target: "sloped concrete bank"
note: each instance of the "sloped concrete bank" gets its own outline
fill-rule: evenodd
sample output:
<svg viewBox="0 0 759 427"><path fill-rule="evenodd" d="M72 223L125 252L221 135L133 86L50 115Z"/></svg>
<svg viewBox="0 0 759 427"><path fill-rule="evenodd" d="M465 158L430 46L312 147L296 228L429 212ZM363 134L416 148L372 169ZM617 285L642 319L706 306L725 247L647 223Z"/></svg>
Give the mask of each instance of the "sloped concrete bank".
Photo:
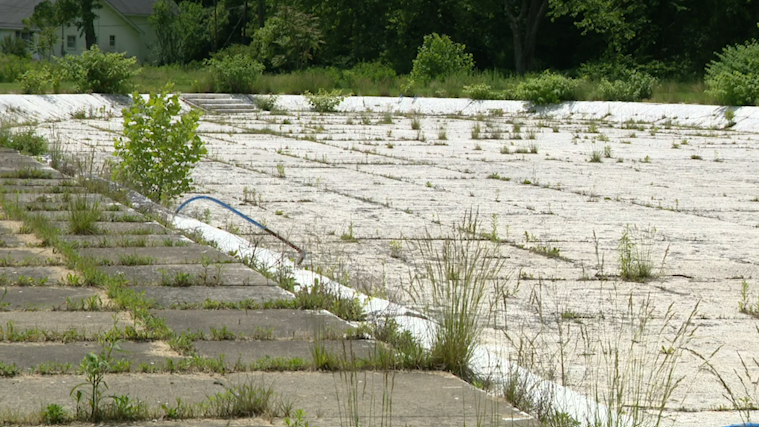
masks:
<svg viewBox="0 0 759 427"><path fill-rule="evenodd" d="M722 344L719 360L727 374L740 367L736 353L751 358L756 336L751 318L736 312L741 280L758 277L755 221L757 192L755 139L759 126L756 107L729 108L713 106L602 102L576 102L533 108L524 102L451 99L349 97L341 105L339 114L311 114L303 96L280 96L278 104L288 115L207 116L200 130L213 155L197 169L199 192L222 195L259 219L298 238L310 232L355 257L357 265L386 267L404 273L407 266L387 254L387 243L435 225L452 223L466 206L479 208L486 222L491 219L502 237L504 255L524 274L522 300L528 300L542 278L555 301L557 313L581 322L594 316L595 293L604 292L602 281L587 279L616 270L616 249L620 231L627 223L659 229L659 238L652 243L657 259L671 243L664 278L653 283L612 283L626 293L650 297L665 308L670 303L684 313L701 299L700 327L706 331L695 350L707 355ZM699 364L691 360L682 367L691 373L677 400L683 403L666 409L676 425L726 425L741 420L736 412L714 410L729 407L716 383L697 373ZM592 419L595 404L579 395L534 377L509 363L508 352L501 352L492 340L477 353L476 362L484 374L521 372L536 390L549 390L549 396L567 395L556 405L576 419ZM101 108L102 96L77 95L65 102L65 114L46 98L20 97L22 107L9 109L0 96L0 109L23 118L46 117L62 121L75 112ZM101 119L54 126L71 140L87 137L107 158L120 121ZM368 308L379 318L388 313L396 316L424 340L433 326L403 307L367 297ZM412 118L392 115L392 124L380 123L385 113L420 113L421 131L413 130ZM566 260L544 258L526 249L538 249L556 247ZM589 153L609 145L610 156L600 164L588 161ZM355 223L356 244L349 245L338 237ZM311 271L295 271L301 283L309 285L315 279ZM478 139L472 135L479 123L484 134L492 124L492 134ZM510 315L527 318L531 315L525 304ZM226 227L226 219L214 213L213 228ZM264 196L262 205L250 201L252 188ZM196 220L181 219L180 227L202 227ZM534 140L540 155L523 154ZM595 260L606 251L606 272ZM276 263L284 257L271 252L266 262ZM723 131L729 125L725 112L732 111L735 125ZM516 121L522 124L522 135L514 139ZM281 164L287 176L278 176L275 166ZM113 105L111 117L118 117L120 106ZM521 237L527 230L538 242ZM570 366L577 372L583 369L579 363Z"/></svg>

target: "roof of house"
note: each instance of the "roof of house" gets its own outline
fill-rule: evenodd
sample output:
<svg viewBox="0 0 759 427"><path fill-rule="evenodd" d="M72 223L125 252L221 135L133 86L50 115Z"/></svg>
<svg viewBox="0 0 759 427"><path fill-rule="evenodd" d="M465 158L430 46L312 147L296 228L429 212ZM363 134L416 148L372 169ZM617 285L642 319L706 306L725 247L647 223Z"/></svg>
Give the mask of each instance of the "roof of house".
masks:
<svg viewBox="0 0 759 427"><path fill-rule="evenodd" d="M0 28L5 29L14 29L19 30L25 28L21 20L28 17L33 13L35 6L44 0L0 0Z"/></svg>
<svg viewBox="0 0 759 427"><path fill-rule="evenodd" d="M122 14L128 16L140 15L147 16L151 14L153 9L153 5L157 0L104 0L109 3Z"/></svg>
<svg viewBox="0 0 759 427"><path fill-rule="evenodd" d="M15 29L19 30L25 28L21 20L28 17L33 13L35 6L45 0L0 0L0 29ZM112 7L125 16L147 16L152 13L153 5L157 0L101 0L109 3Z"/></svg>

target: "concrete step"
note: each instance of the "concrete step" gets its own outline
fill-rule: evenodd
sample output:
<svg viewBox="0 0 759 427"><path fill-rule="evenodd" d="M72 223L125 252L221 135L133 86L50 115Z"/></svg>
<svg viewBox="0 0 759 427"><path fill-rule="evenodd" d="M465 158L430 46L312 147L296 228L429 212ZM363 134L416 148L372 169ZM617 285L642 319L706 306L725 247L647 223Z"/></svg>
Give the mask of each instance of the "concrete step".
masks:
<svg viewBox="0 0 759 427"><path fill-rule="evenodd" d="M231 374L224 376L200 374L186 375L158 374L112 374L104 376L108 386L107 395L129 396L130 400L142 402L160 418L166 412L161 406L176 408L178 399L186 405L209 403L209 396L218 399L217 394L232 390L232 397L240 387L249 387L254 390L272 390L271 407L276 425L282 425L282 405L289 406L293 412L300 408L309 424L327 427L350 425L393 425L415 427L459 427L463 425L540 426L534 419L516 410L502 399L492 397L449 374L421 372L354 372L337 373L303 372L274 372ZM47 377L26 377L21 381L14 378L0 380L0 400L5 408L11 408L20 414L35 413L50 403L60 404L69 412L74 411L75 400L71 398L71 389L84 381L84 376L68 375L58 375ZM148 423L153 426L168 423L154 420ZM208 412L201 418L212 418L213 413ZM243 418L238 425L250 425ZM148 425L143 422L129 425Z"/></svg>

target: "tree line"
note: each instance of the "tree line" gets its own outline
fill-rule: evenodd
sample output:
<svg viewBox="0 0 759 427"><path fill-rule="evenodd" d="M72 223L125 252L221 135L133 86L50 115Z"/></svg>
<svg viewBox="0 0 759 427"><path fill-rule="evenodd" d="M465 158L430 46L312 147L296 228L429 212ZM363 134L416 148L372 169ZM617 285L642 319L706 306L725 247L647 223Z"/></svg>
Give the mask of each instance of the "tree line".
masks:
<svg viewBox="0 0 759 427"><path fill-rule="evenodd" d="M381 61L400 73L408 73L425 36L434 33L448 35L453 41L465 45L479 70L490 69L517 74L548 69L571 71L586 63L621 63L643 67L656 77L686 79L701 76L705 67L723 47L743 42L756 37L759 3L749 0L345 0L159 0L150 19L158 37L155 47L159 63L190 63L208 58L218 51L231 46L249 49L266 63L268 72L289 71L309 66L332 66L345 69L360 63ZM88 47L95 43L92 19L100 5L99 0L49 0L39 4L27 24L44 30L64 23L76 25L85 37Z"/></svg>

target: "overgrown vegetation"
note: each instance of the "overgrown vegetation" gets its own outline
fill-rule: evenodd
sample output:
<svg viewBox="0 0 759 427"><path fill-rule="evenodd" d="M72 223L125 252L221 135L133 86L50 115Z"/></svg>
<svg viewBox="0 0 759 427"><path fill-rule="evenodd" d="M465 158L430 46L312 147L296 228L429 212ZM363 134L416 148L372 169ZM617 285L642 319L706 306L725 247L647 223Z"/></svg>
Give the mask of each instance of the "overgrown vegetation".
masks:
<svg viewBox="0 0 759 427"><path fill-rule="evenodd" d="M58 62L65 77L74 82L77 91L84 93L103 93L126 94L132 89L131 80L140 70L135 68L136 58L127 58L125 53L109 53L103 52L95 45L90 49L84 52L79 56L67 55Z"/></svg>
<svg viewBox="0 0 759 427"><path fill-rule="evenodd" d="M755 40L741 44L726 47L718 55L718 59L707 64L704 81L708 89L707 93L713 95L720 103L728 105L756 105L759 100L759 43Z"/></svg>

